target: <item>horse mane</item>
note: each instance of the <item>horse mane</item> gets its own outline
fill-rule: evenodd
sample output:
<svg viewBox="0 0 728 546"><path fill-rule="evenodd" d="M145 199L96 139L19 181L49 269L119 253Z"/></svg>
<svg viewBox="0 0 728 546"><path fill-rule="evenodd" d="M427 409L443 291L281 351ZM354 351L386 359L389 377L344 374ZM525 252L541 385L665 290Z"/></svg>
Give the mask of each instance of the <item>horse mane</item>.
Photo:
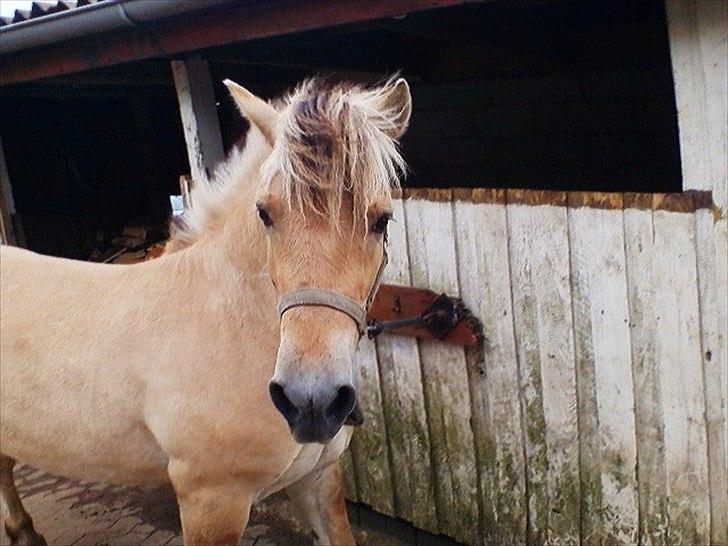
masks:
<svg viewBox="0 0 728 546"><path fill-rule="evenodd" d="M335 223L341 211L344 196L351 195L354 218L366 219L366 212L371 204L385 196L390 196L392 187L398 187L400 175L405 173L406 165L399 151L397 142L387 134L400 113L387 110L383 105L396 80L392 78L382 85L369 88L349 83L329 85L324 80L306 80L286 98L287 107L283 110L284 124L273 152L262 169L263 183L269 183L276 174L282 177L284 194L290 207L296 206L301 212L313 211Z"/></svg>
<svg viewBox="0 0 728 546"><path fill-rule="evenodd" d="M406 165L399 151L398 142L390 136L397 118L401 113L387 108L385 99L395 85L396 78L391 78L382 84L370 87L349 83L330 84L319 77L304 81L290 92L272 103L282 116L276 131L275 146L260 167L257 161L263 150L269 149L262 134L252 124L244 147L236 147L225 162L216 169L210 184L198 184L191 193L192 207L173 222L169 248L175 249L190 245L204 233L223 223L235 197L241 193L240 183L250 183L257 175L259 184L266 188L277 176L281 180L285 199L291 209L296 208L304 215L310 212L323 217L333 223L338 221L346 195L350 197L354 221L366 221L366 213L371 204L385 197L390 197L392 188L399 188L399 177L406 172Z"/></svg>

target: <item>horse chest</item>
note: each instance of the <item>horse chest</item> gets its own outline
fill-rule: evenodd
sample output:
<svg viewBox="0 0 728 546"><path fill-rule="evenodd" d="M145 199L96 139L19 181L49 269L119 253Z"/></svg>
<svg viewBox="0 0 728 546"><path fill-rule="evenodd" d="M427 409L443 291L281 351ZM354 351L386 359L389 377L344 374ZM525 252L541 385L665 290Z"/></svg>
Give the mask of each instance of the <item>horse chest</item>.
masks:
<svg viewBox="0 0 728 546"><path fill-rule="evenodd" d="M289 486L315 471L322 470L334 462L341 456L348 445L353 429L345 425L330 442L324 445L318 444L307 444L301 445L300 450L291 464L277 480L260 492L257 498L262 499Z"/></svg>

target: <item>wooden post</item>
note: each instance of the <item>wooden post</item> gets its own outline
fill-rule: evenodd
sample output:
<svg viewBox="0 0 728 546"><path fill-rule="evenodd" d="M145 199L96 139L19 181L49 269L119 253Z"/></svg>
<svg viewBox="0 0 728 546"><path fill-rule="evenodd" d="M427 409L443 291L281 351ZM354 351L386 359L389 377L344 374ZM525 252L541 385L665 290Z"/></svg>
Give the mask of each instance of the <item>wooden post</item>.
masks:
<svg viewBox="0 0 728 546"><path fill-rule="evenodd" d="M14 225L15 209L7 166L5 160L1 137L0 139L0 243L15 246L24 246L24 238L22 232L22 228L16 231L16 226Z"/></svg>
<svg viewBox="0 0 728 546"><path fill-rule="evenodd" d="M183 200L184 206L186 210L191 208L192 204L191 197L191 193L194 187L194 183L192 177L189 175L181 175L179 179L181 195Z"/></svg>
<svg viewBox="0 0 728 546"><path fill-rule="evenodd" d="M192 178L197 183L208 183L216 165L225 158L212 82L207 61L196 55L183 60L178 60L171 63L187 147Z"/></svg>

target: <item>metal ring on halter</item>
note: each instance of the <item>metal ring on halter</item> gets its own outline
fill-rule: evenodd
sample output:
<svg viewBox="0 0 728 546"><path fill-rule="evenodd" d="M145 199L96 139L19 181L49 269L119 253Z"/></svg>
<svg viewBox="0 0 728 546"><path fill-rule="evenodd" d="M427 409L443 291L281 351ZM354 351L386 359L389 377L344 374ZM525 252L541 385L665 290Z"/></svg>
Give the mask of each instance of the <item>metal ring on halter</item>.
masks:
<svg viewBox="0 0 728 546"><path fill-rule="evenodd" d="M366 316L381 283L382 276L388 260L386 247L387 241L385 234L383 245L383 254L381 262L372 286L363 306L349 297L339 293L324 289L315 287L300 288L287 293L281 296L278 301L278 312L281 317L289 309L300 306L322 306L337 310L347 315L355 322L360 337L367 333L367 323Z"/></svg>

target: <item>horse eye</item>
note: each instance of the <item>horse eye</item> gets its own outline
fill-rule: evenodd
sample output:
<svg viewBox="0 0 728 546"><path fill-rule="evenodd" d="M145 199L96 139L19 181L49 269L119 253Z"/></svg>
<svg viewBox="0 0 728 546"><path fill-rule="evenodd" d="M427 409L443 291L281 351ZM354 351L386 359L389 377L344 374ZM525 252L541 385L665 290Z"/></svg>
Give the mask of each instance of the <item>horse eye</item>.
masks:
<svg viewBox="0 0 728 546"><path fill-rule="evenodd" d="M262 207L259 206L257 209L259 217L265 226L268 227L272 226L273 222L270 216L266 210Z"/></svg>
<svg viewBox="0 0 728 546"><path fill-rule="evenodd" d="M381 215L375 222L371 227L371 231L376 234L384 234L387 230L388 223L391 219L389 215Z"/></svg>

